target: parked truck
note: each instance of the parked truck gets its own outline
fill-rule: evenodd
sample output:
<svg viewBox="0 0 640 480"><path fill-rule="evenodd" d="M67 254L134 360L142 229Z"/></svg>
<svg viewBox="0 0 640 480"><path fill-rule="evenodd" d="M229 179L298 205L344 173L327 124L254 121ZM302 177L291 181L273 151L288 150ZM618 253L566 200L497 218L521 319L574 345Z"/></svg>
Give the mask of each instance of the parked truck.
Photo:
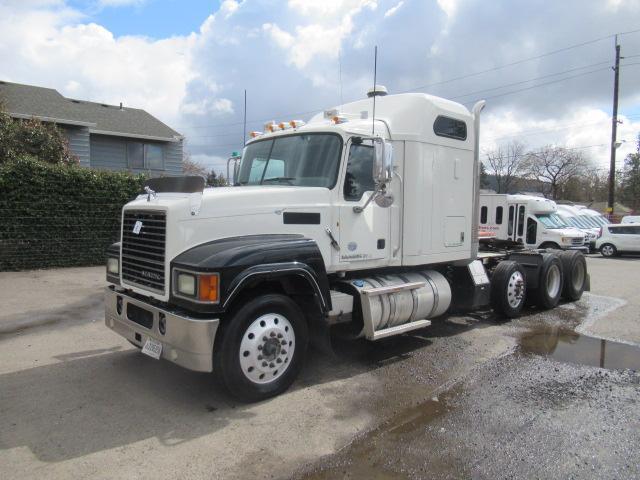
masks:
<svg viewBox="0 0 640 480"><path fill-rule="evenodd" d="M233 395L250 402L279 394L290 386L301 368L309 342L328 337L329 330L342 329L373 342L429 326L432 319L452 310L490 309L506 317L517 317L526 300L540 308L555 308L561 297L576 301L588 287L587 267L582 253L510 250L479 252L478 232L479 168L478 145L482 101L471 110L445 99L417 93L384 96L378 87L367 98L319 113L307 123L298 120L266 124L263 132L253 132L241 156L232 158L234 186L207 189L198 177L150 179L141 195L123 207L121 241L108 248L105 324L155 359L164 359L192 370L214 373Z"/></svg>
<svg viewBox="0 0 640 480"><path fill-rule="evenodd" d="M585 246L586 234L578 229L567 224L558 214L556 202L548 199L531 195L520 195L484 193L480 195L479 226L480 230L487 233L492 233L494 238L500 241L517 243L532 249L541 248L588 250Z"/></svg>

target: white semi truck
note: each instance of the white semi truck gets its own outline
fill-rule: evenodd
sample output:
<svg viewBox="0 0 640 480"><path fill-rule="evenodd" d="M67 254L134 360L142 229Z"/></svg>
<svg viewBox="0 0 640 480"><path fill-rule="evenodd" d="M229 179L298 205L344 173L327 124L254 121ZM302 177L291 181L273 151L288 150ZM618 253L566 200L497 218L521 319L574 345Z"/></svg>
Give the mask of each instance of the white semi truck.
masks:
<svg viewBox="0 0 640 480"><path fill-rule="evenodd" d="M479 224L480 231L500 241L516 243L531 249L543 248L562 249L575 249L586 250L585 246L586 234L576 228L567 225L557 212L557 206L555 202L546 198L528 195L494 194L486 193L480 194Z"/></svg>
<svg viewBox="0 0 640 480"><path fill-rule="evenodd" d="M141 195L123 207L121 239L107 251L106 325L154 358L168 360L191 370L215 373L233 395L251 402L284 392L301 369L309 341L326 338L330 328L346 329L373 342L430 325L432 319L452 310L491 308L502 316L517 317L527 299L540 308L552 308L563 298L576 301L588 287L586 264L581 252L509 251L478 252L479 159L477 150L482 101L470 111L460 104L424 94L383 95L377 87L369 98L326 111L305 122L269 123L263 133L254 132L236 163L233 187L205 188L201 177L150 179Z"/></svg>

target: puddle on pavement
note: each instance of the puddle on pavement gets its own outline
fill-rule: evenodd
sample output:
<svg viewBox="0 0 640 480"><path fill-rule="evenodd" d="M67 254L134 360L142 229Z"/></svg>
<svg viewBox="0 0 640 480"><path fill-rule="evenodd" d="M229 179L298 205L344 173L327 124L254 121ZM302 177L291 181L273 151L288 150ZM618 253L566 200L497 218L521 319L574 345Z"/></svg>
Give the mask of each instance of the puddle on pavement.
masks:
<svg viewBox="0 0 640 480"><path fill-rule="evenodd" d="M519 339L520 351L524 353L530 353L545 356L558 361L609 369L625 369L640 370L640 348L634 346L612 341L605 340L579 334L571 330L554 327L547 327L523 334Z"/></svg>
<svg viewBox="0 0 640 480"><path fill-rule="evenodd" d="M377 428L356 440L340 454L323 464L319 470L308 472L297 478L307 480L345 480L350 479L385 480L397 480L410 478L408 476L389 467L389 460L388 453L397 450L397 446L413 436L422 436L431 422L452 410L451 400L460 393L460 387L456 386L439 396L415 406L403 410ZM439 471L448 471L452 465L439 465L433 464L430 468L431 473Z"/></svg>

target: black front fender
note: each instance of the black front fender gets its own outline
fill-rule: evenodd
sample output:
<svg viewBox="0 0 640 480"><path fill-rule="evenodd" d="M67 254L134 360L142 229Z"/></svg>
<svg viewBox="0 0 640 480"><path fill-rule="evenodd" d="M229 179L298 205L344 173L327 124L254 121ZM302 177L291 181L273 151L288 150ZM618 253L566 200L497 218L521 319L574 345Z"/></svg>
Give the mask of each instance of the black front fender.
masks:
<svg viewBox="0 0 640 480"><path fill-rule="evenodd" d="M194 272L220 273L220 303L213 305L194 302L174 295L171 284L171 302L187 309L205 313L214 313L223 312L229 305L253 280L276 279L286 276L296 276L309 283L318 299L320 306L324 312L330 310L331 304L328 281L324 262L316 242L301 235L251 235L217 240L196 246L177 256L171 263L171 269L177 268Z"/></svg>

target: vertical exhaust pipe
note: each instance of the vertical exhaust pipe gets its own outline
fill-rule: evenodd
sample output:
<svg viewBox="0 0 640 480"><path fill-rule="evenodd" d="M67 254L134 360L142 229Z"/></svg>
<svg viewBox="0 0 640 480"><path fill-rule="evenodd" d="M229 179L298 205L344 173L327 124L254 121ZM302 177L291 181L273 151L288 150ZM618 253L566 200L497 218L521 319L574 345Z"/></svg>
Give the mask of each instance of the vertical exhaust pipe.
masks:
<svg viewBox="0 0 640 480"><path fill-rule="evenodd" d="M473 260L477 258L479 246L479 217L480 173L480 158L479 147L480 125L480 115L486 103L483 99L474 105L472 111L474 122L474 154L473 185L472 220L471 245L471 259Z"/></svg>

